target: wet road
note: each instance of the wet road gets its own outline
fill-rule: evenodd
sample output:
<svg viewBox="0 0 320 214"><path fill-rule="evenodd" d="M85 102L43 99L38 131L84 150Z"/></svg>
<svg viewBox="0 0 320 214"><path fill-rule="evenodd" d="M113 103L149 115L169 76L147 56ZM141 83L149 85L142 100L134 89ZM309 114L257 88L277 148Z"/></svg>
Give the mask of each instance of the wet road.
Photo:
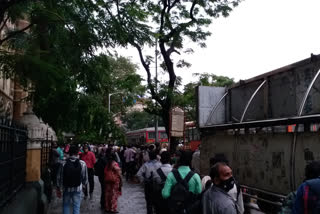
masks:
<svg viewBox="0 0 320 214"><path fill-rule="evenodd" d="M118 205L118 210L120 214L141 214L146 213L144 194L142 186L139 184L134 184L128 183L124 181L122 192L122 196L119 198ZM100 183L95 175L95 186L93 194L93 198L91 199L82 200L81 204L81 208L80 210L81 214L99 214L106 213L100 207ZM49 205L49 210L48 214L62 214L62 199L54 197L53 201Z"/></svg>

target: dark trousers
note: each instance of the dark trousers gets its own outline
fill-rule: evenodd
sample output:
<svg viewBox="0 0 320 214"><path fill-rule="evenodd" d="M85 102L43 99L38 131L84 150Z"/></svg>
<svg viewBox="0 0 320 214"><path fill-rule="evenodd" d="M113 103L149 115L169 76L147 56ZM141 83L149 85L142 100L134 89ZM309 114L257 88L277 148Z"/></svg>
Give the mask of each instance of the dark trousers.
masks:
<svg viewBox="0 0 320 214"><path fill-rule="evenodd" d="M103 209L105 205L104 206L105 202L105 188L104 179L103 177L99 177L100 187L101 185L101 191L100 204Z"/></svg>
<svg viewBox="0 0 320 214"><path fill-rule="evenodd" d="M134 177L135 173L135 162L133 161L130 162L125 164L126 174L126 179L128 182L129 178L130 180Z"/></svg>
<svg viewBox="0 0 320 214"><path fill-rule="evenodd" d="M92 168L88 168L88 174L89 188L90 188L89 191L90 194L93 193L94 187L94 169ZM87 196L88 196L88 188L85 188L84 195Z"/></svg>
<svg viewBox="0 0 320 214"><path fill-rule="evenodd" d="M155 213L153 211L154 206L153 208L153 204L152 201L153 203L152 193L152 189L151 185L145 184L145 189L144 187L145 193L145 197L147 210L147 214L151 214Z"/></svg>
<svg viewBox="0 0 320 214"><path fill-rule="evenodd" d="M167 200L163 199L158 199L160 200L154 201L155 213L158 214L169 214L170 212L168 207L168 203Z"/></svg>
<svg viewBox="0 0 320 214"><path fill-rule="evenodd" d="M56 163L52 165L51 170L51 177L53 184L53 186L57 186L57 174L60 164L61 163Z"/></svg>

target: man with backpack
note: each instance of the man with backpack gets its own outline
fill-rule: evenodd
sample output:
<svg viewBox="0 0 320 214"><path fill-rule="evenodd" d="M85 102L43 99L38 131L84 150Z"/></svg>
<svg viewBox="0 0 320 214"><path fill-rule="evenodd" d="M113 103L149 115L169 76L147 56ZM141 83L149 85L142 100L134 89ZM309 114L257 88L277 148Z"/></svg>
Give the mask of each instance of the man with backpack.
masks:
<svg viewBox="0 0 320 214"><path fill-rule="evenodd" d="M293 213L296 214L319 214L320 212L320 161L313 161L307 165L305 170L306 174L306 178L305 182L301 184L297 191L296 198L293 205Z"/></svg>
<svg viewBox="0 0 320 214"><path fill-rule="evenodd" d="M161 164L157 159L157 155L155 151L149 151L149 156L150 160L142 165L139 170L137 174L137 178L138 177L140 181L144 183L145 196L147 208L147 214L153 214L154 206L152 202L153 192L153 178L154 176L153 171L161 166Z"/></svg>
<svg viewBox="0 0 320 214"><path fill-rule="evenodd" d="M61 198L61 189L63 186L63 214L70 214L70 208L72 202L73 208L73 214L79 214L80 210L81 196L82 186L88 184L87 167L84 161L79 160L78 156L79 148L75 145L71 145L69 151L70 157L63 163L61 165L58 171L57 178L57 196Z"/></svg>
<svg viewBox="0 0 320 214"><path fill-rule="evenodd" d="M166 179L168 175L172 170L172 165L171 167L170 162L171 156L170 158L170 153L166 151L161 152L161 163L162 163L161 167L154 170L153 173L153 189L152 187L153 195L153 203L155 207L156 214L168 214L169 210L167 200L163 199L162 194L161 192L164 186Z"/></svg>
<svg viewBox="0 0 320 214"><path fill-rule="evenodd" d="M163 198L168 199L169 208L171 214L179 214L188 213L188 211L195 199L200 194L202 190L200 176L196 173L192 172L190 168L192 157L192 151L181 151L181 154L178 165L178 169L174 169L168 174L165 185L162 191Z"/></svg>

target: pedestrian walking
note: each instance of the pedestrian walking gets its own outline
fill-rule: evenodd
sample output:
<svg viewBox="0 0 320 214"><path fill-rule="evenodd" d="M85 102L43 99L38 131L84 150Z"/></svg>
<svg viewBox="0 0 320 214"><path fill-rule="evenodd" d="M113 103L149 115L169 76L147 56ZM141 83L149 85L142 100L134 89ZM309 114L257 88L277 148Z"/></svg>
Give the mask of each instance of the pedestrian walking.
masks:
<svg viewBox="0 0 320 214"><path fill-rule="evenodd" d="M59 158L61 161L64 160L64 145L61 145L57 147L57 150L60 156Z"/></svg>
<svg viewBox="0 0 320 214"><path fill-rule="evenodd" d="M206 191L203 195L202 202L203 214L238 214L238 211L236 201L227 193L234 187L235 181L231 169L226 163L222 162L218 162L211 168L210 173L211 180L214 182L210 189Z"/></svg>
<svg viewBox="0 0 320 214"><path fill-rule="evenodd" d="M121 197L121 189L122 185L121 174L121 170L117 162L116 161L116 157L114 153L111 153L111 154L107 156L107 163L104 172L105 190L104 188L105 196L105 203L104 207L106 212L113 213L118 213L117 208L117 202L120 195Z"/></svg>
<svg viewBox="0 0 320 214"><path fill-rule="evenodd" d="M99 177L98 178L100 185L101 189L100 204L101 208L104 209L105 207L105 189L104 174L104 170L107 163L107 153L108 155L112 152L111 151L110 149L106 151L104 151L104 149L100 151L97 162L95 163L94 168L95 175Z"/></svg>
<svg viewBox="0 0 320 214"><path fill-rule="evenodd" d="M199 174L200 176L200 144L199 146L193 154L192 157L192 164L191 164L193 171Z"/></svg>
<svg viewBox="0 0 320 214"><path fill-rule="evenodd" d="M161 165L161 164L157 159L157 153L154 151L149 151L149 156L150 160L142 165L137 173L137 177L138 177L141 183L142 181L144 185L145 197L147 209L147 214L153 214L154 208L154 206L152 202L153 197L152 193L153 193L152 185L153 179L153 174L154 170L158 169Z"/></svg>
<svg viewBox="0 0 320 214"><path fill-rule="evenodd" d="M168 214L169 212L168 201L162 197L162 192L161 192L164 186L166 179L168 175L172 170L172 167L170 163L171 156L170 158L170 153L164 150L161 154L161 161L162 165L160 167L153 171L153 202L155 209L156 214Z"/></svg>
<svg viewBox="0 0 320 214"><path fill-rule="evenodd" d="M200 176L196 173L192 172L190 168L192 157L192 151L181 151L181 153L178 164L177 169L173 169L168 175L162 193L163 198L168 199L169 206L171 214L181 214L186 213L189 208L197 197L201 192L202 188L201 187L201 183Z"/></svg>
<svg viewBox="0 0 320 214"><path fill-rule="evenodd" d="M132 145L128 145L130 146L125 150L124 155L125 159L126 179L127 181L132 179L135 173L135 156L136 152L132 147Z"/></svg>
<svg viewBox="0 0 320 214"><path fill-rule="evenodd" d="M313 161L307 165L305 171L305 175L306 179L305 180L299 187L297 191L296 198L294 201L293 208L293 214L319 214L320 212L320 161Z"/></svg>
<svg viewBox="0 0 320 214"><path fill-rule="evenodd" d="M55 141L52 146L52 149L50 155L50 159L51 177L53 185L54 186L58 185L57 184L57 175L60 164L59 159L60 161L60 155L57 149L58 149L57 143Z"/></svg>
<svg viewBox="0 0 320 214"><path fill-rule="evenodd" d="M81 155L81 160L83 160L86 164L88 169L88 173L89 187L90 188L89 191L90 199L92 199L92 196L94 188L94 166L96 162L96 160L95 156L93 152L89 151L89 147L88 145L84 145L83 148L83 152ZM87 184L84 188L84 192L85 198L86 199L88 195L88 189Z"/></svg>
<svg viewBox="0 0 320 214"><path fill-rule="evenodd" d="M57 176L57 195L60 199L61 195L61 191L63 187L63 214L69 214L71 205L72 205L73 209L73 214L80 214L81 194L82 186L86 185L88 181L87 172L87 167L84 161L78 159L78 155L79 149L76 145L71 145L69 151L69 158L64 162L63 162L59 168Z"/></svg>

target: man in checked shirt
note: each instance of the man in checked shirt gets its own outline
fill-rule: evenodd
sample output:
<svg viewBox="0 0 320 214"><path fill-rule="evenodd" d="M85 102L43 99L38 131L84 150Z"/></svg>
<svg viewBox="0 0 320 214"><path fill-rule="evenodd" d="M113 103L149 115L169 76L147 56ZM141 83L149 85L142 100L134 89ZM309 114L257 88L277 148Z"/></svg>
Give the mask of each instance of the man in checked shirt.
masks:
<svg viewBox="0 0 320 214"><path fill-rule="evenodd" d="M85 186L88 182L88 175L86 163L78 158L79 149L76 145L72 145L69 150L70 157L64 162L60 165L57 175L57 197L61 198L61 188L63 188L63 214L70 214L70 207L72 203L73 209L73 214L79 214L80 212L81 196L82 186Z"/></svg>

